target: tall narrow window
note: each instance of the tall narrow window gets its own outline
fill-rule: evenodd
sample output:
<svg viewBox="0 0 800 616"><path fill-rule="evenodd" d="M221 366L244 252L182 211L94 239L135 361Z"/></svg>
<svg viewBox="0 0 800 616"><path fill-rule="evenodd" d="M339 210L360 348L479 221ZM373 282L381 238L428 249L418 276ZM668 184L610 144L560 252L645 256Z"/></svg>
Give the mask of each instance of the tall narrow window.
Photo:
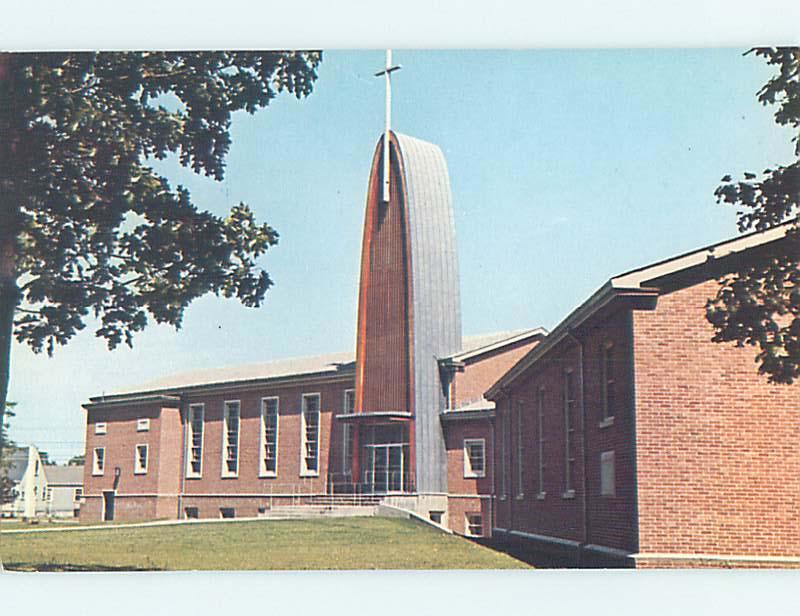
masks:
<svg viewBox="0 0 800 616"><path fill-rule="evenodd" d="M600 459L601 481L600 493L604 497L612 497L616 495L615 486L615 455L614 451L601 452Z"/></svg>
<svg viewBox="0 0 800 616"><path fill-rule="evenodd" d="M83 496L83 491L82 487L76 487L78 488L74 488L73 498L74 502L79 502Z"/></svg>
<svg viewBox="0 0 800 616"><path fill-rule="evenodd" d="M236 477L238 473L240 410L240 401L226 401L224 406L223 437L223 446L222 477Z"/></svg>
<svg viewBox="0 0 800 616"><path fill-rule="evenodd" d="M342 462L342 473L346 476L352 476L352 463L354 447L354 425L350 423L344 423L343 426Z"/></svg>
<svg viewBox="0 0 800 616"><path fill-rule="evenodd" d="M355 389L349 389L344 392L343 410L344 414L353 414L355 411Z"/></svg>
<svg viewBox="0 0 800 616"><path fill-rule="evenodd" d="M301 476L317 476L319 472L319 447L320 425L320 394L302 394L302 419Z"/></svg>
<svg viewBox="0 0 800 616"><path fill-rule="evenodd" d="M98 448L94 448L93 455L93 475L104 475L105 459L105 447L100 447Z"/></svg>
<svg viewBox="0 0 800 616"><path fill-rule="evenodd" d="M469 478L479 478L485 476L485 439L464 439L464 477Z"/></svg>
<svg viewBox="0 0 800 616"><path fill-rule="evenodd" d="M134 474L146 474L148 467L148 459L149 449L147 444L140 444L135 446L135 459Z"/></svg>
<svg viewBox="0 0 800 616"><path fill-rule="evenodd" d="M507 455L507 430L508 420L505 413L498 413L499 422L498 431L500 446L500 468L499 479L500 486L499 494L501 500L507 498L507 463L506 459Z"/></svg>
<svg viewBox="0 0 800 616"><path fill-rule="evenodd" d="M575 393L575 382L574 373L571 369L564 372L564 398L563 402L564 422L564 446L565 454L564 497L570 497L574 496L574 468L575 464L574 443L576 398Z"/></svg>
<svg viewBox="0 0 800 616"><path fill-rule="evenodd" d="M194 478L202 477L203 440L204 426L204 404L192 404L189 408L187 450L187 477Z"/></svg>
<svg viewBox="0 0 800 616"><path fill-rule="evenodd" d="M540 388L537 393L537 411L538 465L538 498L543 499L546 494L544 483L544 471L545 467L544 448L545 443L544 424L545 396L545 388Z"/></svg>
<svg viewBox="0 0 800 616"><path fill-rule="evenodd" d="M261 445L260 476L275 476L277 472L278 425L279 411L279 397L269 397L262 399L261 406Z"/></svg>
<svg viewBox="0 0 800 616"><path fill-rule="evenodd" d="M524 407L522 402L517 404L516 415L516 498L523 498L524 494Z"/></svg>
<svg viewBox="0 0 800 616"><path fill-rule="evenodd" d="M602 398L603 399L601 425L610 425L613 421L616 409L616 385L614 365L614 348L613 344L609 342L602 346L602 383L603 387Z"/></svg>

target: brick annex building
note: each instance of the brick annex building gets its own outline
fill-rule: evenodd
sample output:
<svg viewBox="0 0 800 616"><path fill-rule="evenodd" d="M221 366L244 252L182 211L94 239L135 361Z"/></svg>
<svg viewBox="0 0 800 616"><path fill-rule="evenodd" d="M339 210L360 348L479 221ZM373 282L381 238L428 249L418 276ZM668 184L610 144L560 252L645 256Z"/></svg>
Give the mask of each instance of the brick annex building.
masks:
<svg viewBox="0 0 800 616"><path fill-rule="evenodd" d="M731 240L612 278L549 334L540 328L462 338L455 231L446 162L438 146L390 132L376 148L369 181L363 238L356 352L179 375L87 402L86 462L82 520L257 516L282 503L310 503L340 495L369 495L438 522L458 533L515 542L523 549L557 554L569 562L649 566L800 566L800 392L797 386L771 386L756 372L752 350L712 343L704 302L715 294L718 277L739 263L792 249L784 227Z"/></svg>

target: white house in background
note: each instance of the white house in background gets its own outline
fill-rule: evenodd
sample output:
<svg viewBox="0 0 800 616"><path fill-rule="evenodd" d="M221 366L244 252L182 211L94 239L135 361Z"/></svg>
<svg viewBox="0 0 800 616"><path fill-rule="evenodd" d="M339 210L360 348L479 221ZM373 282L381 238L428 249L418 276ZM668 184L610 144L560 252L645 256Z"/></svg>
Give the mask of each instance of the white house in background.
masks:
<svg viewBox="0 0 800 616"><path fill-rule="evenodd" d="M47 503L46 487L47 483L43 465L37 448L33 446L27 446L14 449L7 453L9 464L7 471L8 476L14 484L12 489L13 501L0 506L0 515L8 517L31 518L46 515Z"/></svg>
<svg viewBox="0 0 800 616"><path fill-rule="evenodd" d="M45 504L45 512L48 517L69 518L76 517L83 497L83 478L84 466L45 465L44 470L46 481Z"/></svg>

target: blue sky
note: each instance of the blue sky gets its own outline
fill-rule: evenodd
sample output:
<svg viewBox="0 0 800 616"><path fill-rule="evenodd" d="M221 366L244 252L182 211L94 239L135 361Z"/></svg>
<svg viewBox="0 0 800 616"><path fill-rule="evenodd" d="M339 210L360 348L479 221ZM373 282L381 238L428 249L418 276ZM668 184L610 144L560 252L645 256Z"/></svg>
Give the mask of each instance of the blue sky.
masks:
<svg viewBox="0 0 800 616"><path fill-rule="evenodd" d="M395 51L395 60L404 67L394 78L393 123L395 130L439 144L447 158L453 192L461 274L464 334L538 326L550 328L613 274L735 235L735 210L715 203L713 192L723 174L758 170L791 159L790 133L774 125L771 110L758 105L754 94L771 73L762 61L737 49L708 50ZM135 339L134 348L108 352L89 327L51 359L18 345L13 348L11 398L20 404L10 432L18 442L36 444L61 462L82 450L85 414L79 405L92 396L178 371L354 349L358 275L365 194L371 157L383 126L383 82L371 75L383 65L383 51L325 52L314 93L303 102L283 96L255 116L235 115L226 181L219 183L195 176L170 160L158 167L174 182L188 187L198 205L220 213L243 200L281 233L280 243L261 260L276 284L256 311L210 295L189 307L181 331L153 324Z"/></svg>

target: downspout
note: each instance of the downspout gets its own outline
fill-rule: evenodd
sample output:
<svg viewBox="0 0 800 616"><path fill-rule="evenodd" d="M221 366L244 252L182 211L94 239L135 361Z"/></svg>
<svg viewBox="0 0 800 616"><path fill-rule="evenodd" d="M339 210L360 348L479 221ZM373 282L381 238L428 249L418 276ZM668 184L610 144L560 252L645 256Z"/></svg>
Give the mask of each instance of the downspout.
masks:
<svg viewBox="0 0 800 616"><path fill-rule="evenodd" d="M584 360L584 343L573 334L573 330L570 330L566 335L573 340L578 347L579 355L580 404L582 463L582 497L583 545L579 546L578 557L578 566L581 566L582 554L582 548L589 543L588 491L587 490L587 442L585 393Z"/></svg>

